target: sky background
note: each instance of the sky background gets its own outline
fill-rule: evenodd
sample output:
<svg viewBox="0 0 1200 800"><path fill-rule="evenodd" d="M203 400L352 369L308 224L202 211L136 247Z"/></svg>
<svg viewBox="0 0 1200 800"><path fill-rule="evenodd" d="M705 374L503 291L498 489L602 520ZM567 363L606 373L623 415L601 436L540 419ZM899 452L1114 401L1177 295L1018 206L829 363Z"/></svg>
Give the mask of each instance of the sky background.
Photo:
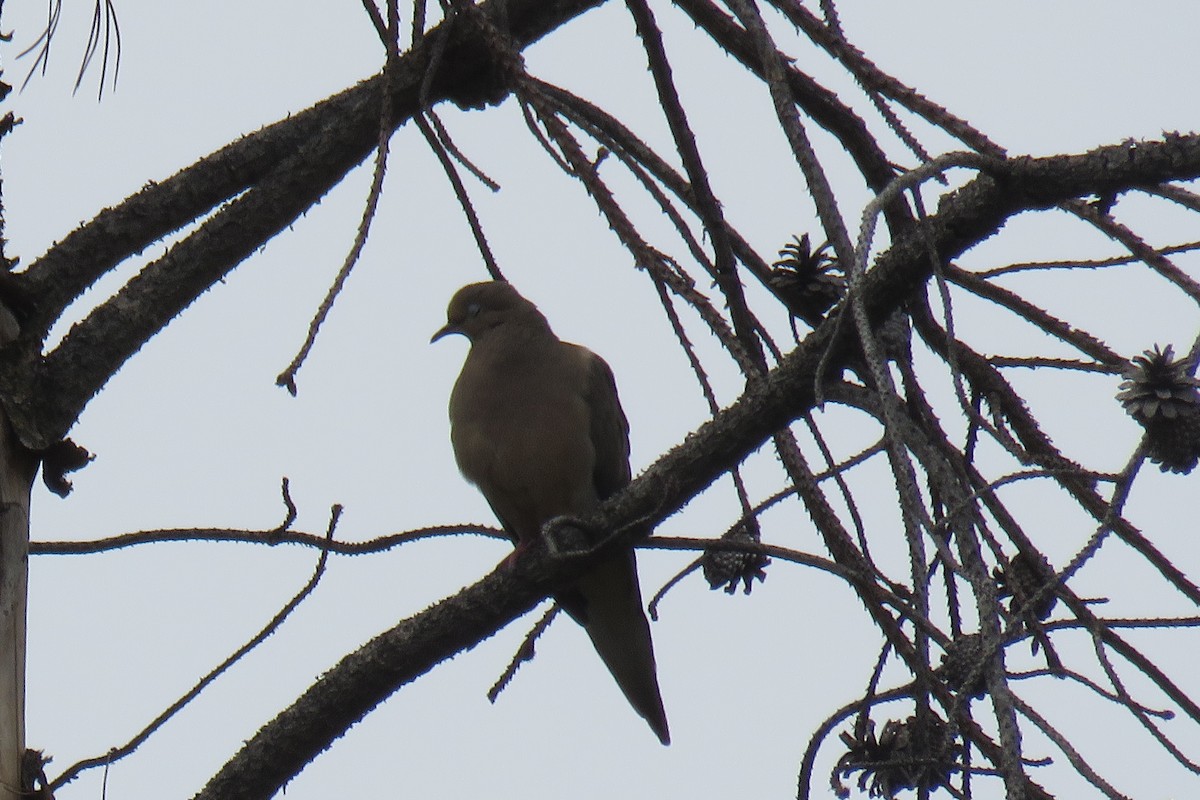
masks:
<svg viewBox="0 0 1200 800"><path fill-rule="evenodd" d="M353 240L371 175L361 168L144 347L90 404L71 437L97 455L65 501L35 487L33 539L92 539L135 530L183 527L273 528L283 517L279 480L288 475L301 531L323 532L332 503L345 506L337 537L358 540L427 525L494 521L484 501L457 474L447 437L446 401L467 345L460 338L427 345L455 288L487 277L452 192L418 132L398 131L371 239L298 380L298 398L275 386ZM581 630L559 621L495 706L484 697L533 621L525 618L393 696L288 785L287 796L544 797L794 797L798 764L812 729L864 687L879 639L849 590L826 574L779 562L749 598L712 592L697 574L670 592L653 627L673 746L661 748L601 667ZM97 103L95 71L71 94L91 9L66 5L47 71L5 103L24 121L1 145L9 254L28 264L81 222L230 141L376 73L383 51L358 2L210 2L196 5L117 0L123 45L119 86ZM1052 154L1197 127L1198 8L1190 2L862 2L841 7L846 35L884 69L970 121L1013 153ZM27 742L55 757L49 775L123 743L255 632L307 581L317 554L299 548L187 543L147 546L87 557L34 557L30 570ZM698 426L708 414L648 284L584 194L537 148L512 102L480 112L439 109L457 144L504 188L498 194L468 183L504 273L544 310L560 337L587 344L612 364L631 425L635 473ZM346 653L406 617L480 577L507 553L504 543L468 536L416 543L379 556L333 557L320 587L284 627L108 775L109 798L189 797L261 726ZM730 219L768 259L794 234L818 227L764 91L663 3L654 3L715 186ZM664 151L670 142L625 6L608 3L526 51L528 70L609 108ZM1074 297L1072 320L1097 327L1111 347L1132 355L1158 342L1186 349L1197 332L1197 311L1132 270L1099 275L1086 293L1048 276L1036 289L1048 298ZM1058 697L1065 731L1087 733L1085 756L1138 798L1187 797L1198 779L1165 758L1131 720L1089 703L1085 718L1069 711L1084 694L1057 682L1018 687L1030 699ZM1111 399L1116 377L1060 375L1050 382L1015 377L1059 444L1102 469L1120 469L1139 433ZM1017 221L961 261L969 267L1114 253L1099 237L1049 214ZM1197 477L1159 477L1156 470L1134 491L1129 514L1194 578L1200 561L1190 500ZM1149 573L1112 542L1080 576L1080 593L1110 594L1116 576L1122 589L1105 614L1196 613L1180 600L1155 594ZM1043 514L1051 559L1061 567L1092 530L1047 487L1025 486L1025 502ZM43 3L7 0L0 25L14 40L0 49L6 80L19 86L33 59L15 59L46 24ZM660 527L664 535L717 536L737 517L727 480ZM957 310L963 331L984 351L1013 352L1041 340L965 304ZM1176 631L1166 640L1140 637L1196 691L1196 632ZM768 540L821 553L804 511L792 504L767 517ZM1137 229L1156 243L1198 239L1196 221L1147 204ZM879 492L867 525L895 527L892 479L880 463L855 472L861 492ZM843 455L875 441L877 429L834 407L823 414ZM866 109L851 83L815 48L787 43L798 64ZM684 553L642 552L642 585L647 598L692 558ZM165 250L161 243L123 265L80 301L80 313ZM833 182L851 221L869 198L854 175L834 158ZM768 452L746 470L755 497L780 487ZM99 797L101 773L94 769L59 793L60 800ZM1040 780L1072 797L1092 794L1051 767ZM722 404L737 396L736 372L714 374ZM819 797L838 747L825 748L814 783ZM693 325L702 351L716 351ZM933 136L935 153L954 146Z"/></svg>

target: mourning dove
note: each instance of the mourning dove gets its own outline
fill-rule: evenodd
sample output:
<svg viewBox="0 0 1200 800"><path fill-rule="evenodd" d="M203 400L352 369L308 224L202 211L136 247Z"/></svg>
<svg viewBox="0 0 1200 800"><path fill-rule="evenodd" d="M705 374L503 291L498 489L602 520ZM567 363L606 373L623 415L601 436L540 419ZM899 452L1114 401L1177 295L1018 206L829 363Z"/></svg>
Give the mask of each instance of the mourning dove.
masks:
<svg viewBox="0 0 1200 800"><path fill-rule="evenodd" d="M586 348L558 340L539 309L504 281L466 285L453 296L447 311L447 324L432 337L431 342L453 333L465 335L472 344L450 398L451 442L461 474L478 487L519 550L539 537L543 523L557 516L581 517L630 482L628 424L618 400L614 378L606 362ZM600 563L555 599L587 632L598 653L627 698L665 746L670 734L659 691L650 630L642 608L634 553L631 547Z"/></svg>

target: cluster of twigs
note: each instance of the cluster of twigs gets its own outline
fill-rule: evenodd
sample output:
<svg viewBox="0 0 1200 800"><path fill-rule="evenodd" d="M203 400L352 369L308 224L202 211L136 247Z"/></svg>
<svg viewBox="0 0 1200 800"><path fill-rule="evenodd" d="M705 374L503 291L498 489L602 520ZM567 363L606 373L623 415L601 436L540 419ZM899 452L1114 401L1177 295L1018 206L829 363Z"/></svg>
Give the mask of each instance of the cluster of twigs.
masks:
<svg viewBox="0 0 1200 800"><path fill-rule="evenodd" d="M286 129L306 144L284 150L269 128L223 155L250 164L249 142L262 148L253 164L276 164L161 262L147 267L134 288L167 304L131 329L133 338L149 335L258 245L239 236L268 237L374 147L377 175L360 233L299 355L279 381L294 390L296 372L363 244L379 193L391 129L414 118L443 163L493 276L502 276L459 170L482 175L455 147L432 111L436 101L482 106L515 96L532 134L565 173L578 180L651 284L715 418L721 408L708 374L730 362L742 373L748 397L769 387L793 353L819 347L812 383L769 437L781 471L778 492L756 501L741 476L741 460L762 441L750 430L735 453L712 457L715 472L728 475L741 507L719 543L696 562L714 587L751 587L774 557L827 570L844 578L881 632L880 658L865 666L865 689L814 732L801 766L799 796L810 796L818 750L842 744L832 778L834 789L890 797L905 789L973 797L981 781L1002 780L1009 797L1051 797L1031 771L1047 761L1028 742L1052 743L1077 773L1108 798L1124 797L1055 722L1063 709L1036 706L1015 688L1018 681L1072 681L1122 709L1186 769L1200 771L1178 734L1160 723L1174 713L1200 726L1200 708L1187 687L1123 634L1129 629L1170 631L1197 625L1196 617L1105 620L1075 588L1077 573L1104 548L1121 541L1159 576L1152 590L1200 604L1200 589L1123 512L1150 447L1134 446L1120 470L1091 466L1054 444L1031 401L1009 379L1013 368L1125 374L1124 404L1147 431L1176 442L1159 418L1193 420L1200 336L1177 362L1170 350L1147 354L1138 364L1071 320L1072 304L1046 305L1001 279L1025 271L1062 273L1085 283L1094 269L1123 266L1165 279L1181 295L1200 304L1200 287L1177 262L1198 244L1151 245L1116 214L1127 191L1200 212L1200 198L1179 182L1200 173L1195 156L1156 166L1154 147L1126 145L1063 160L1015 161L980 131L879 69L846 39L831 0L816 14L796 0L676 0L670 5L626 0L676 152L660 154L621 119L574 93L528 73L519 54L524 44L599 2L545 4L442 2L440 24L426 31L426 3L413 3L409 51L399 53L400 13L393 0L384 13L366 3L387 50L387 66L377 84L330 99L328 112L297 114ZM731 224L709 179L705 149L678 90L657 14L682 14L761 83L818 214L780 235L778 260L759 252ZM1102 233L1122 250L1114 259L965 268L955 260L1021 210L1055 208ZM27 271L30 331L46 330L56 311L110 266L103 254L65 265L86 241L86 230ZM955 306L967 297L988 302L1005 325L1030 325L1071 352L986 355L956 329ZM1044 482L1091 521L1091 531L1065 555L1052 549L1040 514L1012 502L1008 486ZM66 395L84 397L44 418L17 415L18 430L29 445L55 439L86 400L136 347L118 341L100 366L71 375L93 383ZM826 132L877 196L857 219L846 219L826 166L832 153L813 144L816 127ZM896 523L881 527L863 521L867 494L851 480L856 467L884 458L895 480ZM787 541L762 545L774 532L762 513L794 498L808 515L825 553L804 553ZM877 444L847 457L814 410L820 404L844 405L879 432ZM656 243L613 185L618 169L630 175L673 226L674 239ZM801 51L822 50L855 79L859 96L843 98L797 67ZM923 199L952 167L976 176L929 212ZM905 119L954 138L963 151L933 157ZM259 221L230 232L237 244L188 260L189 247L204 248L230 219ZM58 349L84 348L104 335L104 306L96 320L79 325ZM697 319L724 349L719 358L698 348L685 333L685 314ZM1156 710L1129 689L1134 674L1158 689L1171 710ZM1092 642L1092 659L1062 645L1064 633L1082 631ZM51 352L36 389L64 388ZM197 208L155 207L160 231ZM1031 644L1041 665L1022 672L1008 666ZM899 539L905 558L877 559L876 551ZM284 528L269 534L336 550L342 544L298 538ZM443 77L467 53L475 72ZM3 387L19 400L31 390L9 378ZM1182 137L1156 145L1194 150L1196 142ZM886 229L887 250L872 250L879 224ZM897 666L908 676L899 686L883 685ZM937 396L940 383L953 387L949 405ZM1181 472L1196 459L1172 453ZM905 150L894 154L882 142L896 140ZM142 197L122 212L135 219ZM176 282L160 290L159 272Z"/></svg>

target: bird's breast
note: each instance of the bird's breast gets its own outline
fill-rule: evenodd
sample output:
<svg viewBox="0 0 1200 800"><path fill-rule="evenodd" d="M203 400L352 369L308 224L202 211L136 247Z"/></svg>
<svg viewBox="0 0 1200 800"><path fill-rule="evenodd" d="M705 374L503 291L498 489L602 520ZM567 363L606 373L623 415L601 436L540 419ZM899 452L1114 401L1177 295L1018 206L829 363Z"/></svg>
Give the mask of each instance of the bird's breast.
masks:
<svg viewBox="0 0 1200 800"><path fill-rule="evenodd" d="M590 438L586 403L578 394L562 390L560 386L513 380L511 375L507 381L489 380L474 386L470 379L457 383L451 397L451 439L459 469L468 480L477 485L499 515L512 520L521 519L538 526L553 516L584 513L597 503L592 478L596 455Z"/></svg>

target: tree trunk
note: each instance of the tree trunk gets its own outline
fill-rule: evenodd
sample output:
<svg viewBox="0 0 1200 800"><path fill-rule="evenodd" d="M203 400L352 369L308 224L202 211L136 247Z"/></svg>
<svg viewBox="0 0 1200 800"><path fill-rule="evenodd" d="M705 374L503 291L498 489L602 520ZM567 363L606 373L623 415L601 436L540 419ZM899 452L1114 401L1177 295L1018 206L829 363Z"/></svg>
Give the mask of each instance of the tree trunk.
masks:
<svg viewBox="0 0 1200 800"><path fill-rule="evenodd" d="M7 420L0 411L0 800L19 800L22 787L21 764L24 751L24 692L29 523L29 503L36 461L18 441ZM11 341L17 334L17 322L6 308L0 307L0 343Z"/></svg>

